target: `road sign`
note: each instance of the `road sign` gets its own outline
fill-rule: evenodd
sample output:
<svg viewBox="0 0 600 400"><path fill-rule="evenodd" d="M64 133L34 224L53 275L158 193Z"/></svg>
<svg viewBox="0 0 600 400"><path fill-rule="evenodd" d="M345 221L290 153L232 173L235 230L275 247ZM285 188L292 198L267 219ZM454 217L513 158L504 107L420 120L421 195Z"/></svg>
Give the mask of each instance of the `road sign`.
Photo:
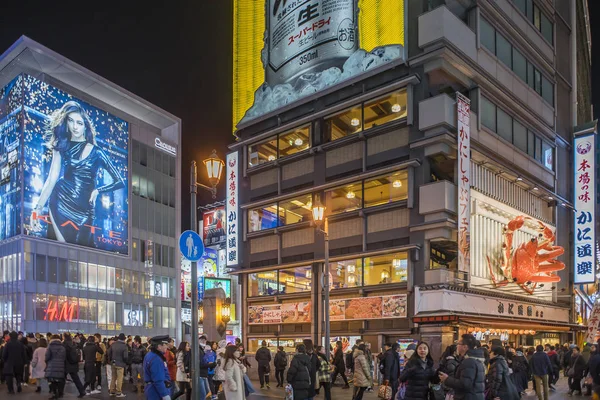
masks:
<svg viewBox="0 0 600 400"><path fill-rule="evenodd" d="M179 248L184 258L185 258L193 262L197 262L202 258L204 251L204 245L202 240L200 236L195 232L191 230L185 230L181 235L179 241Z"/></svg>

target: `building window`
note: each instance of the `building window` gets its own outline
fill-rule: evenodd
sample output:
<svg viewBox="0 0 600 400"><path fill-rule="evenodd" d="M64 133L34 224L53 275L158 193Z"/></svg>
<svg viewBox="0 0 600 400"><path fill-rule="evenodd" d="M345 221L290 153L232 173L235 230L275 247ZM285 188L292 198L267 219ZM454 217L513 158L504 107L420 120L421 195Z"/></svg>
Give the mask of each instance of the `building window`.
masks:
<svg viewBox="0 0 600 400"><path fill-rule="evenodd" d="M362 200L363 196L362 191L362 186L361 182L356 182L354 183L328 190L325 193L327 214L332 215L355 210L362 208Z"/></svg>
<svg viewBox="0 0 600 400"><path fill-rule="evenodd" d="M392 121L407 117L407 99L406 90L395 92L369 102L365 103L364 108L364 129L366 130L375 127L380 126Z"/></svg>
<svg viewBox="0 0 600 400"><path fill-rule="evenodd" d="M277 204L272 204L248 210L248 232L254 232L269 229L276 228L278 225L278 219Z"/></svg>
<svg viewBox="0 0 600 400"><path fill-rule="evenodd" d="M519 78L525 82L527 82L527 62L525 58L520 51L513 47L512 52L512 69Z"/></svg>
<svg viewBox="0 0 600 400"><path fill-rule="evenodd" d="M553 36L553 25L549 18L544 14L542 12L540 19L540 33L541 31L543 37L551 44L553 44L554 37Z"/></svg>
<svg viewBox="0 0 600 400"><path fill-rule="evenodd" d="M350 135L352 135L362 131L362 110L360 105L328 117L324 121L325 128L328 135L329 141L334 141Z"/></svg>
<svg viewBox="0 0 600 400"><path fill-rule="evenodd" d="M496 54L496 50L495 31L493 27L484 19L480 19L480 40L481 44L494 54Z"/></svg>
<svg viewBox="0 0 600 400"><path fill-rule="evenodd" d="M522 124L515 120L513 120L513 142L517 148L526 153L527 151L527 129Z"/></svg>
<svg viewBox="0 0 600 400"><path fill-rule="evenodd" d="M515 5L534 26L551 45L553 45L553 24L543 11L538 6L534 4L532 0L512 0Z"/></svg>
<svg viewBox="0 0 600 400"><path fill-rule="evenodd" d="M481 123L486 127L495 132L496 130L496 106L484 97L481 97Z"/></svg>
<svg viewBox="0 0 600 400"><path fill-rule="evenodd" d="M510 143L512 143L512 118L499 107L497 110L497 134Z"/></svg>
<svg viewBox="0 0 600 400"><path fill-rule="evenodd" d="M39 282L46 282L47 280L46 267L47 267L46 262L46 256L44 255L36 254L35 270L36 272L36 280Z"/></svg>
<svg viewBox="0 0 600 400"><path fill-rule="evenodd" d="M268 296L275 295L279 293L279 289L277 277L277 270L269 271L250 274L248 276L248 297L264 296Z"/></svg>
<svg viewBox="0 0 600 400"><path fill-rule="evenodd" d="M310 125L306 125L292 131L280 134L279 137L279 149L278 147L279 157L284 157L301 152L310 148Z"/></svg>
<svg viewBox="0 0 600 400"><path fill-rule="evenodd" d="M393 173L366 180L364 183L364 207L366 208L391 203L393 202L407 199L408 195L408 174L406 170L402 170Z"/></svg>
<svg viewBox="0 0 600 400"><path fill-rule="evenodd" d="M279 219L281 225L289 225L301 222L310 221L312 216L312 194L307 194L296 198L280 202L278 207Z"/></svg>
<svg viewBox="0 0 600 400"><path fill-rule="evenodd" d="M508 68L512 68L512 46L504 36L496 31L496 55L500 61L502 61Z"/></svg>
<svg viewBox="0 0 600 400"><path fill-rule="evenodd" d="M277 137L275 136L264 141L254 144L248 146L248 162L250 167L261 165L268 162L275 161L277 158Z"/></svg>
<svg viewBox="0 0 600 400"><path fill-rule="evenodd" d="M401 253L397 253L379 256L365 258L364 265L364 282L365 286L382 284L403 282L407 280L408 262L407 253L403 252Z"/></svg>
<svg viewBox="0 0 600 400"><path fill-rule="evenodd" d="M299 293L304 292L311 291L312 285L311 286L312 278L312 266L306 266L304 267L299 267L279 270L278 276L280 289L279 294Z"/></svg>
<svg viewBox="0 0 600 400"><path fill-rule="evenodd" d="M541 94L545 101L552 105L554 104L554 85L547 79L543 76L542 75L541 88Z"/></svg>
<svg viewBox="0 0 600 400"><path fill-rule="evenodd" d="M330 282L330 287L333 289L349 288L362 286L362 259L347 260L335 262L329 264Z"/></svg>

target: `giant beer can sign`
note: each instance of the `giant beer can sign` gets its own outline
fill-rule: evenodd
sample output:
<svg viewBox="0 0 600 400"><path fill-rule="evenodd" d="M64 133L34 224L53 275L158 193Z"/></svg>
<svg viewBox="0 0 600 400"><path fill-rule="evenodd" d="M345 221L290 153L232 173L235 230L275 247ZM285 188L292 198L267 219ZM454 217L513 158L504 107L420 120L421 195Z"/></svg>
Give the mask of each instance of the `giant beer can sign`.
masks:
<svg viewBox="0 0 600 400"><path fill-rule="evenodd" d="M293 84L298 77L304 74L312 72L320 72L331 67L342 67L344 63L358 48L358 40L356 28L356 7L355 0L267 0L268 5L267 14L267 37L268 61L266 69L266 81L271 86L288 83Z"/></svg>

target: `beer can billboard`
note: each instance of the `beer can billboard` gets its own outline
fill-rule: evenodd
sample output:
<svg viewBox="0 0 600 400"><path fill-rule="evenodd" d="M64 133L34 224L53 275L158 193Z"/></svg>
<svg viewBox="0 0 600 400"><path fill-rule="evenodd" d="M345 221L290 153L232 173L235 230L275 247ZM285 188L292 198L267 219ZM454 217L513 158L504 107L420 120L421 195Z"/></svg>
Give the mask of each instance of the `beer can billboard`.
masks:
<svg viewBox="0 0 600 400"><path fill-rule="evenodd" d="M363 73L405 61L405 0L234 0L234 6L233 125L234 131L239 123L245 123L310 95L340 84Z"/></svg>

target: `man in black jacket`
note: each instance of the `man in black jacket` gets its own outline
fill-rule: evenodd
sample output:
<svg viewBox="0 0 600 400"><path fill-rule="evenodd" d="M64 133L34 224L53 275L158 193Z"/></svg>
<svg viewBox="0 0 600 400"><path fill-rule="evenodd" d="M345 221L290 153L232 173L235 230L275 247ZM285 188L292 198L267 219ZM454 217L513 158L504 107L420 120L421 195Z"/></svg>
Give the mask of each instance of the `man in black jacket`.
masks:
<svg viewBox="0 0 600 400"><path fill-rule="evenodd" d="M93 394L100 394L101 392L94 387L96 376L96 357L97 353L103 354L103 350L101 349L94 336L90 336L84 346L82 351L84 363L84 375L85 379L84 390L86 390L86 393Z"/></svg>
<svg viewBox="0 0 600 400"><path fill-rule="evenodd" d="M454 389L454 400L484 400L485 382L485 369L484 365L485 359L484 353L482 349L476 347L476 340L473 335L467 334L463 334L456 347L468 348L464 358L456 370L453 378L444 373L439 372L440 380L448 387Z"/></svg>
<svg viewBox="0 0 600 400"><path fill-rule="evenodd" d="M208 368L216 368L216 362L207 362L205 359L205 352L204 348L207 343L207 337L203 334L199 339L199 361L200 365L199 370L200 389L199 391L200 393L198 399L205 399L209 392L210 388L208 381Z"/></svg>
<svg viewBox="0 0 600 400"><path fill-rule="evenodd" d="M333 365L336 368L332 374L331 382L332 388L335 383L337 376L341 375L343 379L345 384L343 388L345 389L349 389L349 386L347 378L345 374L345 369L346 369L344 361L344 355L341 341L336 341L336 347L334 352L334 356Z"/></svg>
<svg viewBox="0 0 600 400"><path fill-rule="evenodd" d="M26 355L25 348L22 343L18 339L18 334L14 331L9 334L10 340L5 345L2 352L3 368L3 374L7 383L9 394L14 394L13 377L16 381L17 393L22 391L21 385L23 376L24 366L27 357Z"/></svg>
<svg viewBox="0 0 600 400"><path fill-rule="evenodd" d="M400 364L399 351L400 347L398 343L394 343L389 350L386 351L384 361L385 365L383 377L383 385L387 385L391 386L392 390L392 399L395 399L396 394L398 390L399 382L400 368Z"/></svg>
<svg viewBox="0 0 600 400"><path fill-rule="evenodd" d="M144 358L147 353L146 349L142 345L141 337L138 335L136 335L133 342L132 347L130 351L131 371L131 375L133 379L135 385L134 392L142 392L144 385L143 366L143 362Z"/></svg>
<svg viewBox="0 0 600 400"><path fill-rule="evenodd" d="M255 355L255 359L258 364L258 372L261 388L264 388L266 382L266 387L270 389L269 381L270 365L271 357L271 353L267 347L267 343L263 340L261 344L261 348L258 349Z"/></svg>
<svg viewBox="0 0 600 400"><path fill-rule="evenodd" d="M63 345L66 351L66 372L68 376L70 376L77 389L79 393L78 398L83 398L86 394L78 373L79 369L79 359L77 349L74 343L70 334L64 334L64 338ZM64 393L64 383L59 389L60 394Z"/></svg>

